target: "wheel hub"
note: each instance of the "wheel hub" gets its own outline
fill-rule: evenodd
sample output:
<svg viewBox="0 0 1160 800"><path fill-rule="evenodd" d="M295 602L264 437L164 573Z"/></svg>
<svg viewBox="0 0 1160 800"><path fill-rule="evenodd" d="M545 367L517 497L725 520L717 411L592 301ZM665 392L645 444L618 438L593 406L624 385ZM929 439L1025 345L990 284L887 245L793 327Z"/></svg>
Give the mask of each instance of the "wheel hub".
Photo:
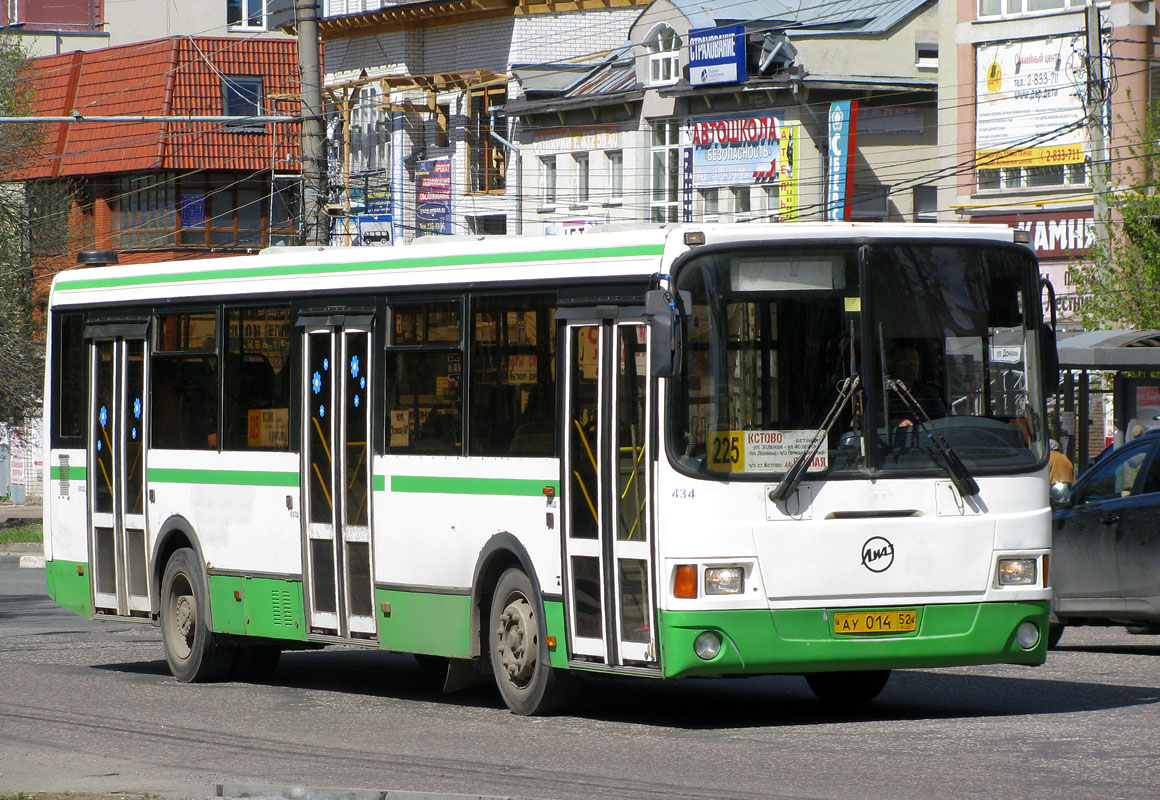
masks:
<svg viewBox="0 0 1160 800"><path fill-rule="evenodd" d="M506 606L500 616L497 631L499 653L502 666L512 682L521 685L526 684L534 673L538 648L538 632L530 604L521 598L513 601Z"/></svg>

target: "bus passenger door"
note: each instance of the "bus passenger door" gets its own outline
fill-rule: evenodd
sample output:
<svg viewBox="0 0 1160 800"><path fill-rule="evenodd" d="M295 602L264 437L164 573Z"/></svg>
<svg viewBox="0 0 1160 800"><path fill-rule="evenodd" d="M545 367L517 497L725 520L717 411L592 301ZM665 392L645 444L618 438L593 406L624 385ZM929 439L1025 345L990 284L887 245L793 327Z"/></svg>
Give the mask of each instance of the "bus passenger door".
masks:
<svg viewBox="0 0 1160 800"><path fill-rule="evenodd" d="M611 665L656 668L655 601L651 521L651 427L646 325L636 319L573 323L565 325L566 352L564 470L562 483L565 509L565 587L570 653L574 659Z"/></svg>
<svg viewBox="0 0 1160 800"><path fill-rule="evenodd" d="M145 486L144 458L146 450L147 410L144 393L146 367L144 325L127 336L128 325L93 326L90 332L89 452L88 457L90 529L90 551L94 609L95 613L145 617L151 614L144 500Z"/></svg>
<svg viewBox="0 0 1160 800"><path fill-rule="evenodd" d="M311 633L341 637L375 638L376 622L373 607L374 588L370 515L371 462L370 361L371 326L369 316L364 324L334 323L333 316L323 324L304 324L303 359L303 475L304 589Z"/></svg>

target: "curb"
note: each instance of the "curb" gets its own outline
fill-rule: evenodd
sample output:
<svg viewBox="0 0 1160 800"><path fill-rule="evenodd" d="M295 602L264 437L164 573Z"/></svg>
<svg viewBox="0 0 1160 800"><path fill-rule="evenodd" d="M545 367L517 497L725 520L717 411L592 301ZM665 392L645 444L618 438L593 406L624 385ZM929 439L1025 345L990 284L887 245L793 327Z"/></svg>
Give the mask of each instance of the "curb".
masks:
<svg viewBox="0 0 1160 800"><path fill-rule="evenodd" d="M45 569L45 556L27 555L19 557L19 568Z"/></svg>

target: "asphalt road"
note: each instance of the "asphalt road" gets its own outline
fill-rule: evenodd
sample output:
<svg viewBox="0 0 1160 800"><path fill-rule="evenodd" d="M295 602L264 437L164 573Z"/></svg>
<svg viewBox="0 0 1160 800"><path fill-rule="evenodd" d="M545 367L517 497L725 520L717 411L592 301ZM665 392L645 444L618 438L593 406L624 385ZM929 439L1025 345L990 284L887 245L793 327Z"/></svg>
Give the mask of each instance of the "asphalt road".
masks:
<svg viewBox="0 0 1160 800"><path fill-rule="evenodd" d="M671 682L602 679L589 682L578 707L561 717L532 719L511 716L490 687L443 696L409 657L348 649L287 653L273 684L180 684L168 675L157 629L142 624L90 622L55 607L44 595L42 569L16 569L16 558L0 556L0 793L69 790L91 792L151 791L200 798L248 784L585 800L636 798L922 798L1155 798L1160 792L1160 636L1133 636L1120 629L1071 629L1044 667L996 667L897 672L878 701L853 714L832 714L815 702L801 677Z"/></svg>

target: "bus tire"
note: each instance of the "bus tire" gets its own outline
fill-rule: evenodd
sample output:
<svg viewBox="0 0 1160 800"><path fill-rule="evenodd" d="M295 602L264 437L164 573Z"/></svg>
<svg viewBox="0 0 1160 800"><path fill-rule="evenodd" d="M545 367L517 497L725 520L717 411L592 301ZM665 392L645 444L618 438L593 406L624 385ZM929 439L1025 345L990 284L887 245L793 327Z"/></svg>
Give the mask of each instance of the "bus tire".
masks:
<svg viewBox="0 0 1160 800"><path fill-rule="evenodd" d="M503 700L512 712L521 715L544 715L559 709L571 699L571 679L559 670L550 667L544 623L531 582L524 572L516 568L509 568L501 575L492 598L489 616L488 641L488 654L495 680Z"/></svg>
<svg viewBox="0 0 1160 800"><path fill-rule="evenodd" d="M219 644L206 624L208 617L208 590L205 576L195 552L189 548L180 548L173 553L166 565L162 580L160 598L160 618L163 642L170 671L180 682L204 682L223 678L235 663L236 647Z"/></svg>
<svg viewBox="0 0 1160 800"><path fill-rule="evenodd" d="M871 701L878 696L885 687L890 676L890 670L869 670L861 671L811 673L805 676L810 688L817 698L828 705L841 706L856 705Z"/></svg>
<svg viewBox="0 0 1160 800"><path fill-rule="evenodd" d="M1065 631L1065 625L1061 623L1053 623L1049 624L1047 643L1048 649L1055 649L1059 643Z"/></svg>

